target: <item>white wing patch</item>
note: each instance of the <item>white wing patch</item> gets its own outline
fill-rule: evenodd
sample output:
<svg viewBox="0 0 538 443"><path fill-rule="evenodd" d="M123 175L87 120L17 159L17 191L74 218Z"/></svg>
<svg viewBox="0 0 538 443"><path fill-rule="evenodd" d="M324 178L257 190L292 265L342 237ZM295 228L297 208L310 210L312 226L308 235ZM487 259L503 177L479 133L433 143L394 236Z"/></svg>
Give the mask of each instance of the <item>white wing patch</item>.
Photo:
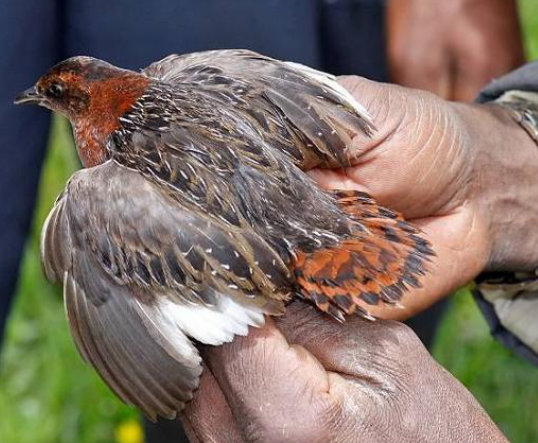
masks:
<svg viewBox="0 0 538 443"><path fill-rule="evenodd" d="M167 322L174 324L186 334L202 343L212 345L219 345L233 340L234 335L246 336L248 332L248 326L262 327L265 321L263 312L258 307L239 304L230 298L225 296L221 297L220 302L217 306L205 306L189 304L178 304L163 296L158 298L158 308L162 316Z"/></svg>

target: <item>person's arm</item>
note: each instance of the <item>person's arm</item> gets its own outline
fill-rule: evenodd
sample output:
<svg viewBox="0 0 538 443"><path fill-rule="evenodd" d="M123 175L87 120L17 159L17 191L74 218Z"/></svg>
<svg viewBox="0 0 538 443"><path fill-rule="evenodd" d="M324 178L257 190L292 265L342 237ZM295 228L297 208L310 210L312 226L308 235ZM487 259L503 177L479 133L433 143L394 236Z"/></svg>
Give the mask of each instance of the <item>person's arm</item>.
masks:
<svg viewBox="0 0 538 443"><path fill-rule="evenodd" d="M526 247L521 247L522 243L534 249L536 235L534 222L537 216L532 207L528 207L530 213L521 219L532 222L522 227L515 217L504 222L513 229L505 229L506 235L496 269L502 272L486 273L480 276L474 292L475 297L495 337L505 345L538 366L538 328L535 321L538 316L538 264L525 258ZM503 107L535 143L538 150L538 63L531 63L493 82L482 91L477 101L481 103L492 102ZM533 202L538 199L536 187L530 182L526 193L521 194ZM506 262L510 262L514 256L520 258L521 266L506 266ZM520 178L520 188L524 188L526 183L524 174ZM508 145L509 149L518 149L518 146ZM516 235L519 241L509 241Z"/></svg>
<svg viewBox="0 0 538 443"><path fill-rule="evenodd" d="M522 64L524 60L524 54L517 12L517 0L388 0L386 11L387 19L387 53L392 80L403 85L432 91L445 98L453 100L471 101L483 86L494 78L507 72Z"/></svg>

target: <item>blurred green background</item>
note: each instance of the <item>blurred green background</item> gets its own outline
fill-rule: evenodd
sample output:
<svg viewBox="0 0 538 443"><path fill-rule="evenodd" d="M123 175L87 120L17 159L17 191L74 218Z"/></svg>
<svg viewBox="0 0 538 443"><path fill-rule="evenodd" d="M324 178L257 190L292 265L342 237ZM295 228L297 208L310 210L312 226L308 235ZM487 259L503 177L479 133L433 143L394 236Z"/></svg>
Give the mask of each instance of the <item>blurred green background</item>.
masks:
<svg viewBox="0 0 538 443"><path fill-rule="evenodd" d="M38 206L22 266L17 296L8 327L0 361L0 443L142 443L142 435L138 413L124 405L110 392L93 371L81 361L69 336L59 287L53 287L43 277L39 261L38 243L40 228L54 200L78 164L65 121L58 119L54 121L46 164L43 172ZM503 348L490 337L486 324L467 291L463 290L455 295L440 327L433 351L434 357L468 387L511 441L515 443L527 443L538 442L538 370ZM521 15L529 58L538 58L538 0L521 1Z"/></svg>

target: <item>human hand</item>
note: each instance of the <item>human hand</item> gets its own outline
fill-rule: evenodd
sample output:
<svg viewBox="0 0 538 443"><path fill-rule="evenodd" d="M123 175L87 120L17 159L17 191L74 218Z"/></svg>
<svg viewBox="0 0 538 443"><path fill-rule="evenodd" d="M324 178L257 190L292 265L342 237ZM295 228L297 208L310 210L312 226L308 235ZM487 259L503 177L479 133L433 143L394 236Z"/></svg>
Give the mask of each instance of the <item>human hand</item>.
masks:
<svg viewBox="0 0 538 443"><path fill-rule="evenodd" d="M414 333L406 326L397 322L381 321L371 322L355 317L340 325L302 302L295 302L288 307L285 317L271 321L262 329L252 329L247 337L236 337L233 343L214 348L205 348L204 360L208 364L194 399L185 410L183 422L191 441L232 442L339 442L414 442L427 441L450 442L503 442L507 441L468 391L455 379L433 360Z"/></svg>
<svg viewBox="0 0 538 443"><path fill-rule="evenodd" d="M524 55L518 20L516 0L389 0L387 7L387 36L389 65L393 81L403 85L431 91L447 99L463 101L471 101L484 86L495 77L505 73L522 64Z"/></svg>
<svg viewBox="0 0 538 443"><path fill-rule="evenodd" d="M370 139L358 133L354 140L354 166L345 170L315 169L309 173L324 187L343 189L358 189L369 193L380 203L403 213L406 218L423 229L437 255L432 261L429 272L423 279L423 288L410 290L403 298L404 309L395 309L389 306L371 307L371 313L381 318L404 319L424 309L468 282L485 270L533 270L538 262L538 235L528 236L528 231L538 226L538 150L529 136L513 120L504 109L494 105L470 105L449 103L429 93L373 82L357 77L343 77L340 82L370 111L377 130Z"/></svg>

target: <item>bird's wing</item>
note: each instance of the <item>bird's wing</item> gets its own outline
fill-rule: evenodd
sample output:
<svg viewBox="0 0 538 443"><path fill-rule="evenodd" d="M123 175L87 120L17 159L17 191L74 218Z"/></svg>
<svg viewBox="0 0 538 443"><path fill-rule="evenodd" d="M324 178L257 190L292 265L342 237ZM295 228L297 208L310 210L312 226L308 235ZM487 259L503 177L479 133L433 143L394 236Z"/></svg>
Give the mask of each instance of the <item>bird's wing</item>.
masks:
<svg viewBox="0 0 538 443"><path fill-rule="evenodd" d="M205 94L213 94L212 100L228 100L235 110L242 110L249 119L255 121L265 133L270 144L293 155L304 170L321 165L332 167L349 166L352 156L350 149L353 136L358 133L371 134L374 128L367 112L333 76L296 63L279 61L248 50L215 50L183 55L171 55L160 61L153 63L142 71L147 76L164 82L196 85L198 89L204 89Z"/></svg>
<svg viewBox="0 0 538 443"><path fill-rule="evenodd" d="M247 335L249 325L260 326L264 321L264 313L277 314L283 311L283 300L269 299L259 294L265 290L278 294L272 281L285 280L289 271L267 244L252 231L222 224L185 209L170 199L138 173L110 161L100 166L80 171L74 175L52 210L42 231L42 260L47 277L52 281L63 280L65 302L72 333L80 353L99 373L106 382L125 402L135 405L153 419L158 415L170 418L191 398L201 372L200 356L188 337L213 345L229 341L237 334Z"/></svg>
<svg viewBox="0 0 538 443"><path fill-rule="evenodd" d="M184 205L191 205L210 219L239 227L251 227L265 239L295 274L295 288L301 297L312 300L321 309L341 320L344 314L360 313L367 316L370 306L382 303L397 303L407 288L417 286L425 268L424 263L432 253L428 243L420 236L420 232L407 223L397 214L379 206L369 197L357 192L341 192L328 193L320 189L301 171L284 156L272 155L272 151L261 148L255 139L241 138L233 139L234 151L216 138L209 138L198 124L187 130L174 129L157 137L147 131L136 133L128 147L129 152L136 153L138 171Z"/></svg>

